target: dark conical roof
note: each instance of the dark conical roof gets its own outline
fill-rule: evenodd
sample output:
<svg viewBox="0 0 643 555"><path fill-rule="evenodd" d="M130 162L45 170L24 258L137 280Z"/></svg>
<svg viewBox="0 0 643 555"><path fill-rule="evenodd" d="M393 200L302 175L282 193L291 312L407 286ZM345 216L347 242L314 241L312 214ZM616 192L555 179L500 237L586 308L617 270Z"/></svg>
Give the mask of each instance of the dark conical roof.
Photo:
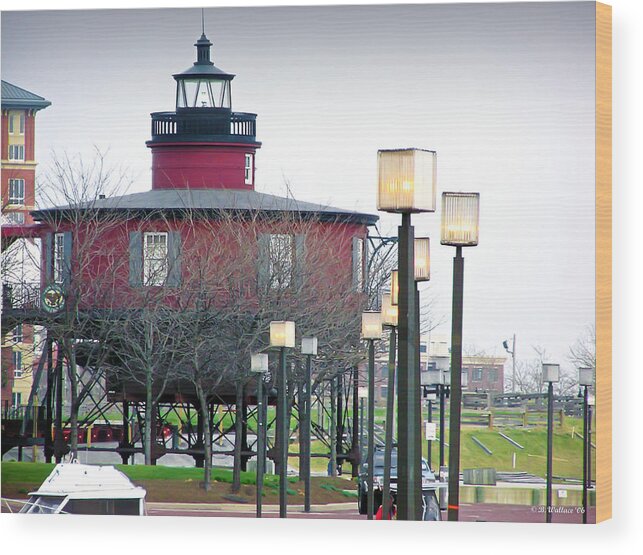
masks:
<svg viewBox="0 0 643 555"><path fill-rule="evenodd" d="M191 67L180 73L172 75L176 79L194 77L215 77L220 79L231 80L234 78L234 74L230 74L219 68L214 65L210 58L210 50L212 45L204 32L194 45L197 49L197 59Z"/></svg>

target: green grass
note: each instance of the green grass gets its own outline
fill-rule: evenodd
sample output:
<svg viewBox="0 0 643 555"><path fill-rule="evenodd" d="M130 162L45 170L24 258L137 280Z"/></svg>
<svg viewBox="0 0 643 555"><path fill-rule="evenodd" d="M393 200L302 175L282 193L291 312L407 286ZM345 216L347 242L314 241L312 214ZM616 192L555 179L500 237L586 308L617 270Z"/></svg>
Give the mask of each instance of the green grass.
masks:
<svg viewBox="0 0 643 555"><path fill-rule="evenodd" d="M199 468L177 467L134 465L114 465L131 479L135 481L154 480L202 481L204 470ZM2 483L15 483L19 482L34 483L41 483L51 472L55 466L54 464L40 463L30 463L26 464L13 462L1 462ZM232 483L232 469L213 468L211 474L213 482ZM254 472L241 472L241 483L245 485L254 485L256 481L256 476ZM266 475L264 479L266 486L278 486L279 478L273 475ZM292 476L287 479L291 483L297 482L297 477Z"/></svg>

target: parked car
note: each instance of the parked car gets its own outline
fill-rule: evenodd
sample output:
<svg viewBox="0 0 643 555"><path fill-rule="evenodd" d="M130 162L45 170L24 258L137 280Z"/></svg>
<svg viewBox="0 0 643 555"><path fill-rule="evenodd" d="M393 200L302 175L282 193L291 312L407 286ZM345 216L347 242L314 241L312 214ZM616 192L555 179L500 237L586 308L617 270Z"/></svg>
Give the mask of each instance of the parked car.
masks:
<svg viewBox="0 0 643 555"><path fill-rule="evenodd" d="M424 516L423 520L440 520L440 514L437 490L441 485L429 467L426 460L422 458L422 481ZM374 514L382 503L384 469L384 448L376 448L374 455ZM361 467L358 477L358 510L360 514L367 514L368 474L368 466L365 462ZM395 498L397 491L397 449L393 448L391 455L391 493Z"/></svg>

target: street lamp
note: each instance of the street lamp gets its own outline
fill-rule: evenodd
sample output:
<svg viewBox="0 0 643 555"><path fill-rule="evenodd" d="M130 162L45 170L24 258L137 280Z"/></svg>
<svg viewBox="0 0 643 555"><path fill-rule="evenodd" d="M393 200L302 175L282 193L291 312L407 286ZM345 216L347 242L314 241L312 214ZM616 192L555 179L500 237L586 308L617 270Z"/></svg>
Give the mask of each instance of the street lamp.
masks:
<svg viewBox="0 0 643 555"><path fill-rule="evenodd" d="M591 425L589 418L590 413L589 400L589 389L593 383L593 368L589 367L579 368L579 385L584 388L583 395L583 492L582 496L583 510L583 523L587 524L588 502L588 485L591 481L590 469L591 465L591 441L589 435Z"/></svg>
<svg viewBox="0 0 643 555"><path fill-rule="evenodd" d="M303 409L303 415L301 426L301 431L303 435L303 452L304 498L304 512L310 512L311 508L310 492L311 460L311 385L312 363L312 357L317 355L318 347L318 341L316 337L303 337L301 347L302 354L306 355L306 366L304 382Z"/></svg>
<svg viewBox="0 0 643 555"><path fill-rule="evenodd" d="M442 371L434 367L429 367L427 371L421 373L421 385L423 386L427 400L427 422L432 425L432 403L436 400L442 380ZM432 439L427 439L428 448L427 459L430 469L432 466Z"/></svg>
<svg viewBox="0 0 643 555"><path fill-rule="evenodd" d="M394 413L396 360L398 313L398 307L392 305L392 295L389 291L382 294L381 308L382 320L382 325L390 328L388 371L387 384L387 400L385 434L384 467L382 505L382 519L389 519L391 499L390 494L390 486L391 464L393 440L393 425Z"/></svg>
<svg viewBox="0 0 643 555"><path fill-rule="evenodd" d="M368 374L369 378L368 387L368 444L367 451L368 477L367 481L368 485L367 500L367 518L372 521L374 514L374 489L373 485L374 473L374 422L375 388L374 351L374 341L381 339L382 331L381 312L369 311L362 313L362 338L368 342Z"/></svg>
<svg viewBox="0 0 643 555"><path fill-rule="evenodd" d="M286 417L287 407L287 380L286 357L286 348L295 348L295 323L291 321L271 321L270 326L270 346L279 348L280 357L279 370L277 377L278 398L277 407L277 428L280 438L278 451L280 464L279 509L280 518L287 518L287 472L289 441L289 424Z"/></svg>
<svg viewBox="0 0 643 555"><path fill-rule="evenodd" d="M449 426L450 432L449 459L448 520L457 522L459 515L459 484L460 450L461 392L463 296L463 282L464 262L461 248L478 245L479 213L479 193L443 192L442 200L441 244L457 247L454 259L452 316L450 418Z"/></svg>
<svg viewBox="0 0 643 555"><path fill-rule="evenodd" d="M546 498L546 522L550 524L552 517L552 501L553 447L553 404L554 400L553 393L553 384L559 382L560 376L560 364L543 363L542 368L542 373L543 381L548 383L547 440L547 475Z"/></svg>
<svg viewBox="0 0 643 555"><path fill-rule="evenodd" d="M434 212L436 208L437 154L433 151L416 149L378 150L378 187L377 204L379 210L402 214L402 221L398 231L398 273L399 335L398 358L399 362L398 395L398 520L422 520L421 428L421 406L417 335L417 308L414 296L414 231L411 225L411 213Z"/></svg>
<svg viewBox="0 0 643 555"><path fill-rule="evenodd" d="M256 478L256 518L262 518L262 512L263 481L265 470L265 422L263 394L264 390L263 377L268 371L268 354L260 353L251 355L251 372L257 374L257 455Z"/></svg>

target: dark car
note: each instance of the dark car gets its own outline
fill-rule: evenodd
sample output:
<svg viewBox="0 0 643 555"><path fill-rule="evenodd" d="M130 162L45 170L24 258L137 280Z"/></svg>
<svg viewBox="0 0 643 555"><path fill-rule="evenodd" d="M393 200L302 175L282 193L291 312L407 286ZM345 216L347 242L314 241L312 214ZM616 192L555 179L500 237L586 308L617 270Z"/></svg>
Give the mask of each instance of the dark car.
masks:
<svg viewBox="0 0 643 555"><path fill-rule="evenodd" d="M436 492L438 483L426 460L422 458L422 477L424 520L440 520L440 510ZM384 448L376 448L374 455L374 512L376 512L382 503L383 477L384 473ZM358 479L358 509L360 514L367 514L367 492L368 466L365 462L361 467ZM391 493L395 497L397 489L397 451L394 447L391 453Z"/></svg>

